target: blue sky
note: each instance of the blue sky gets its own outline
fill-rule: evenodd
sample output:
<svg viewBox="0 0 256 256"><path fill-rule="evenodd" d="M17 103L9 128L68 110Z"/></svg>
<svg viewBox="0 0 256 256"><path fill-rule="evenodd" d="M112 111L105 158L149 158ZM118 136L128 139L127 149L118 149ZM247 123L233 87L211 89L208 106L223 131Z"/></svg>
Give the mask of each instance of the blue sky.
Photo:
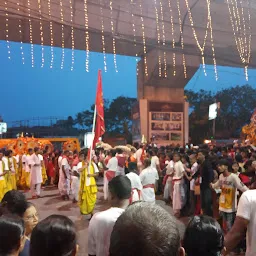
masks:
<svg viewBox="0 0 256 256"><path fill-rule="evenodd" d="M60 70L61 60L61 48L54 48L54 62L52 70L49 66L51 57L50 47L45 47L45 66L41 69L41 46L35 44L34 49L35 68L31 68L31 49L29 44L23 44L25 64L23 65L21 59L20 43L10 43L10 60L8 59L7 50L7 45L5 41L0 41L0 64L1 70L0 81L1 89L0 114L6 122L11 121L29 119L35 117L46 117L51 116L66 117L69 115L75 116L77 112L87 109L94 103L96 90L97 76L98 69L104 70L103 58L103 54L97 53L90 53L89 74L85 70L85 52L76 50L75 57L74 71L70 71L71 65L71 50L65 48L65 54L64 69ZM115 72L113 60L113 55L107 55L107 73L103 72L103 86L104 98L111 99L121 95L132 97L137 97L136 59L132 57L122 56L117 56L118 73ZM219 81L215 82L213 67L207 65L207 78L200 67L188 84L186 88L195 90L204 89L210 89L214 91L237 85L243 85L247 83L244 76L243 69L224 67L218 67L219 75ZM249 70L249 84L256 87L256 70Z"/></svg>

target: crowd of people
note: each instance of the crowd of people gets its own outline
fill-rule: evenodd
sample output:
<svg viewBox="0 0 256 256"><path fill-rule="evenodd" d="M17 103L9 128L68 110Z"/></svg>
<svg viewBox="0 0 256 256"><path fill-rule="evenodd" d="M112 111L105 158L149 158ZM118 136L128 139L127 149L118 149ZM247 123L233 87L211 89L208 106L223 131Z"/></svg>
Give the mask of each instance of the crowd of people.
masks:
<svg viewBox="0 0 256 256"><path fill-rule="evenodd" d="M74 224L66 217L54 215L38 223L38 216L34 205L28 202L23 194L15 189L21 188L26 191L30 188L34 200L41 196L41 185L58 186L59 192L63 200L72 200L79 205L81 214L89 216L88 243L88 255L186 255L220 255L233 251L237 252L246 248L246 256L256 255L256 247L254 243L256 239L256 153L253 147L239 147L231 146L222 148L205 145L194 148L182 148L160 147L142 144L134 147L127 151L122 148L113 149L106 151L100 147L90 154L85 150L78 152L65 151L61 153L42 152L37 148L28 150L28 154L14 157L11 151L0 151L0 189L1 211L0 225L2 230L11 229L13 233L0 232L0 255L30 255L76 255L78 248ZM93 214L98 192L96 181L100 174L104 179L104 199L110 201L111 207L105 211ZM177 219L183 216L193 216L188 225L181 245L181 239L177 226ZM174 216L155 204L156 198L161 199L172 206ZM1 243L7 239L10 234L13 239L11 244ZM8 254L1 250L8 250L13 252ZM247 231L247 239L245 244L245 235Z"/></svg>

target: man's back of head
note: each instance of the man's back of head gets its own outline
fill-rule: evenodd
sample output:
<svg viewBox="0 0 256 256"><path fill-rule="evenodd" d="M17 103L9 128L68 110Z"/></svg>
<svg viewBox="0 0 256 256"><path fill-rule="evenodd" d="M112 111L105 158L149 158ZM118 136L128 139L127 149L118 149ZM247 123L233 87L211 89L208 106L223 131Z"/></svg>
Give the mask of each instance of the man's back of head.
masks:
<svg viewBox="0 0 256 256"><path fill-rule="evenodd" d="M167 212L164 209L157 205L144 202L138 202L129 206L126 210L118 219L113 229L111 237L109 256L149 256L147 255L156 256L173 256L184 255L184 251L180 246L180 235L177 226L176 219Z"/></svg>

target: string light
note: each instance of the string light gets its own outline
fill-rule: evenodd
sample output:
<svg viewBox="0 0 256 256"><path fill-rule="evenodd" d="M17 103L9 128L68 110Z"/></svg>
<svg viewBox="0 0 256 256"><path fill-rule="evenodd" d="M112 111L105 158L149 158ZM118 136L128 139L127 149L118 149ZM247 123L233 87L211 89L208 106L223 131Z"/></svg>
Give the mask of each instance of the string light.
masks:
<svg viewBox="0 0 256 256"><path fill-rule="evenodd" d="M43 30L42 15L41 4L41 0L38 0L38 5L39 15L40 31L41 48L42 53L41 58L42 58L41 62L41 66L43 69L45 60L44 57L44 39Z"/></svg>
<svg viewBox="0 0 256 256"><path fill-rule="evenodd" d="M103 11L102 4L102 0L100 0L100 6L101 22L101 32L102 44L102 48L104 63L104 71L107 72L107 67L106 52L106 47L105 40L104 29L105 31L104 20Z"/></svg>
<svg viewBox="0 0 256 256"><path fill-rule="evenodd" d="M214 66L215 78L217 82L218 80L218 74L217 65L215 51L213 36L212 21L210 6L210 1L212 0L207 0L207 5L209 16L209 20L210 32L211 44L212 50L212 54Z"/></svg>
<svg viewBox="0 0 256 256"><path fill-rule="evenodd" d="M71 47L72 51L71 64L71 71L73 71L74 67L74 55L75 43L74 34L73 19L73 11L72 0L69 1L70 5L70 15L71 31Z"/></svg>
<svg viewBox="0 0 256 256"><path fill-rule="evenodd" d="M171 0L168 0L169 10L171 17L171 28L172 40L173 56L172 61L173 59L173 76L176 76L176 55L174 51L175 47L175 41L174 30L173 15L171 3Z"/></svg>
<svg viewBox="0 0 256 256"><path fill-rule="evenodd" d="M29 24L29 37L31 49L31 59L32 69L34 66L34 51L33 36L33 30L31 18L31 11L30 4L30 0L27 1L28 8Z"/></svg>
<svg viewBox="0 0 256 256"><path fill-rule="evenodd" d="M160 0L160 8L162 23L162 37L163 45L165 48L166 41L165 32L165 28L164 17L163 8L162 1ZM164 77L167 78L167 64L166 51L164 51Z"/></svg>
<svg viewBox="0 0 256 256"><path fill-rule="evenodd" d="M134 45L135 51L137 47L136 31L135 20L133 11L134 1L135 0L130 0L131 5L131 9L132 23L133 36L134 40L133 38ZM138 62L138 54L136 50L136 62ZM137 67L137 76L138 74L138 70L139 72L138 68L138 64Z"/></svg>
<svg viewBox="0 0 256 256"><path fill-rule="evenodd" d="M207 24L204 38L202 46L200 45L197 34L194 27L194 23L190 7L188 1L189 0L185 0L186 5L190 22L194 38L195 38L196 42L197 45L201 53L201 54L203 69L205 76L207 75L206 72L205 59L204 55L206 42L208 34L208 32L210 25L210 10L209 6L210 4L208 0L207 3L207 12L208 10L207 19Z"/></svg>
<svg viewBox="0 0 256 256"><path fill-rule="evenodd" d="M51 12L51 0L48 0L48 14L50 22L49 24L50 28L50 47L51 45L50 49L51 55L50 67L51 69L53 68L54 56L54 50L53 46L54 44L53 29L53 24L51 20L52 17Z"/></svg>
<svg viewBox="0 0 256 256"><path fill-rule="evenodd" d="M147 50L146 43L145 32L145 28L143 14L142 4L142 0L139 0L140 13L141 19L141 26L142 34L143 44L144 60L144 65L145 75L147 78L148 74L147 57Z"/></svg>
<svg viewBox="0 0 256 256"><path fill-rule="evenodd" d="M86 28L85 33L86 50L86 72L89 72L89 54L90 56L89 48L90 50L89 45L89 31L88 14L88 9L87 0L84 0L84 16L85 30Z"/></svg>
<svg viewBox="0 0 256 256"><path fill-rule="evenodd" d="M116 55L116 43L114 31L113 15L113 4L112 0L109 1L110 13L110 19L111 27L112 39L113 51L114 59L114 63L115 71L118 72L117 66Z"/></svg>
<svg viewBox="0 0 256 256"><path fill-rule="evenodd" d="M177 2L178 15L179 23L180 33L181 43L180 41L182 50L183 51L182 56L182 60L184 73L184 77L187 78L187 74L186 61L184 53L184 40L183 36L182 23L181 16L180 5L179 0L177 0Z"/></svg>
<svg viewBox="0 0 256 256"><path fill-rule="evenodd" d="M5 21L6 21L5 27L6 25L5 33L6 31L5 37L6 35L7 49L8 55L8 59L11 59L11 54L10 56L11 52L10 48L9 33L9 23L8 25L9 21L8 6L7 1L5 1L5 13L6 17Z"/></svg>
<svg viewBox="0 0 256 256"><path fill-rule="evenodd" d="M62 43L61 41L62 51L61 64L61 68L62 70L64 66L65 54L65 42L64 27L64 19L63 8L63 4L62 0L60 0L60 8L61 24L62 22L61 27L61 39Z"/></svg>
<svg viewBox="0 0 256 256"><path fill-rule="evenodd" d="M159 22L159 18L157 4L157 0L154 0L155 6L155 13L156 21L157 37L157 42L160 49L161 40L160 29ZM162 75L162 66L161 53L158 53L158 69L159 77L163 76Z"/></svg>
<svg viewBox="0 0 256 256"><path fill-rule="evenodd" d="M246 80L248 81L248 66L250 62L251 54L251 21L250 8L250 4L249 0L247 0L247 5L248 5L247 9L248 21L248 27L246 27L245 15L243 6L243 2L240 0L241 10L241 16L240 14L237 0L227 0L230 18L236 45L240 58L244 66ZM241 23L241 18L242 16L242 20L243 26ZM231 7L232 4L232 9Z"/></svg>
<svg viewBox="0 0 256 256"><path fill-rule="evenodd" d="M21 19L19 19L18 30L19 28L20 42L20 46L21 54L22 62L23 66L25 64L24 57L23 47L22 36L22 26ZM17 11L20 12L19 2L17 2Z"/></svg>

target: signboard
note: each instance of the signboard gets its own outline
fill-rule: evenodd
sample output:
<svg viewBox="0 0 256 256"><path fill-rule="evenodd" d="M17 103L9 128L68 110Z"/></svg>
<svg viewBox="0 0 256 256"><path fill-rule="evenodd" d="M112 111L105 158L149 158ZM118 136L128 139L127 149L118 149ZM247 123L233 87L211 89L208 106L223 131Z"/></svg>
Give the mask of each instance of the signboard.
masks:
<svg viewBox="0 0 256 256"><path fill-rule="evenodd" d="M161 145L166 144L178 144L182 145L183 143L183 133L184 135L183 128L183 112L149 112L150 116L150 136L156 143Z"/></svg>
<svg viewBox="0 0 256 256"><path fill-rule="evenodd" d="M218 103L213 103L215 104L211 104L209 107L209 120L213 120L217 118L217 115Z"/></svg>
<svg viewBox="0 0 256 256"><path fill-rule="evenodd" d="M8 132L7 131L7 123L0 122L0 134Z"/></svg>

